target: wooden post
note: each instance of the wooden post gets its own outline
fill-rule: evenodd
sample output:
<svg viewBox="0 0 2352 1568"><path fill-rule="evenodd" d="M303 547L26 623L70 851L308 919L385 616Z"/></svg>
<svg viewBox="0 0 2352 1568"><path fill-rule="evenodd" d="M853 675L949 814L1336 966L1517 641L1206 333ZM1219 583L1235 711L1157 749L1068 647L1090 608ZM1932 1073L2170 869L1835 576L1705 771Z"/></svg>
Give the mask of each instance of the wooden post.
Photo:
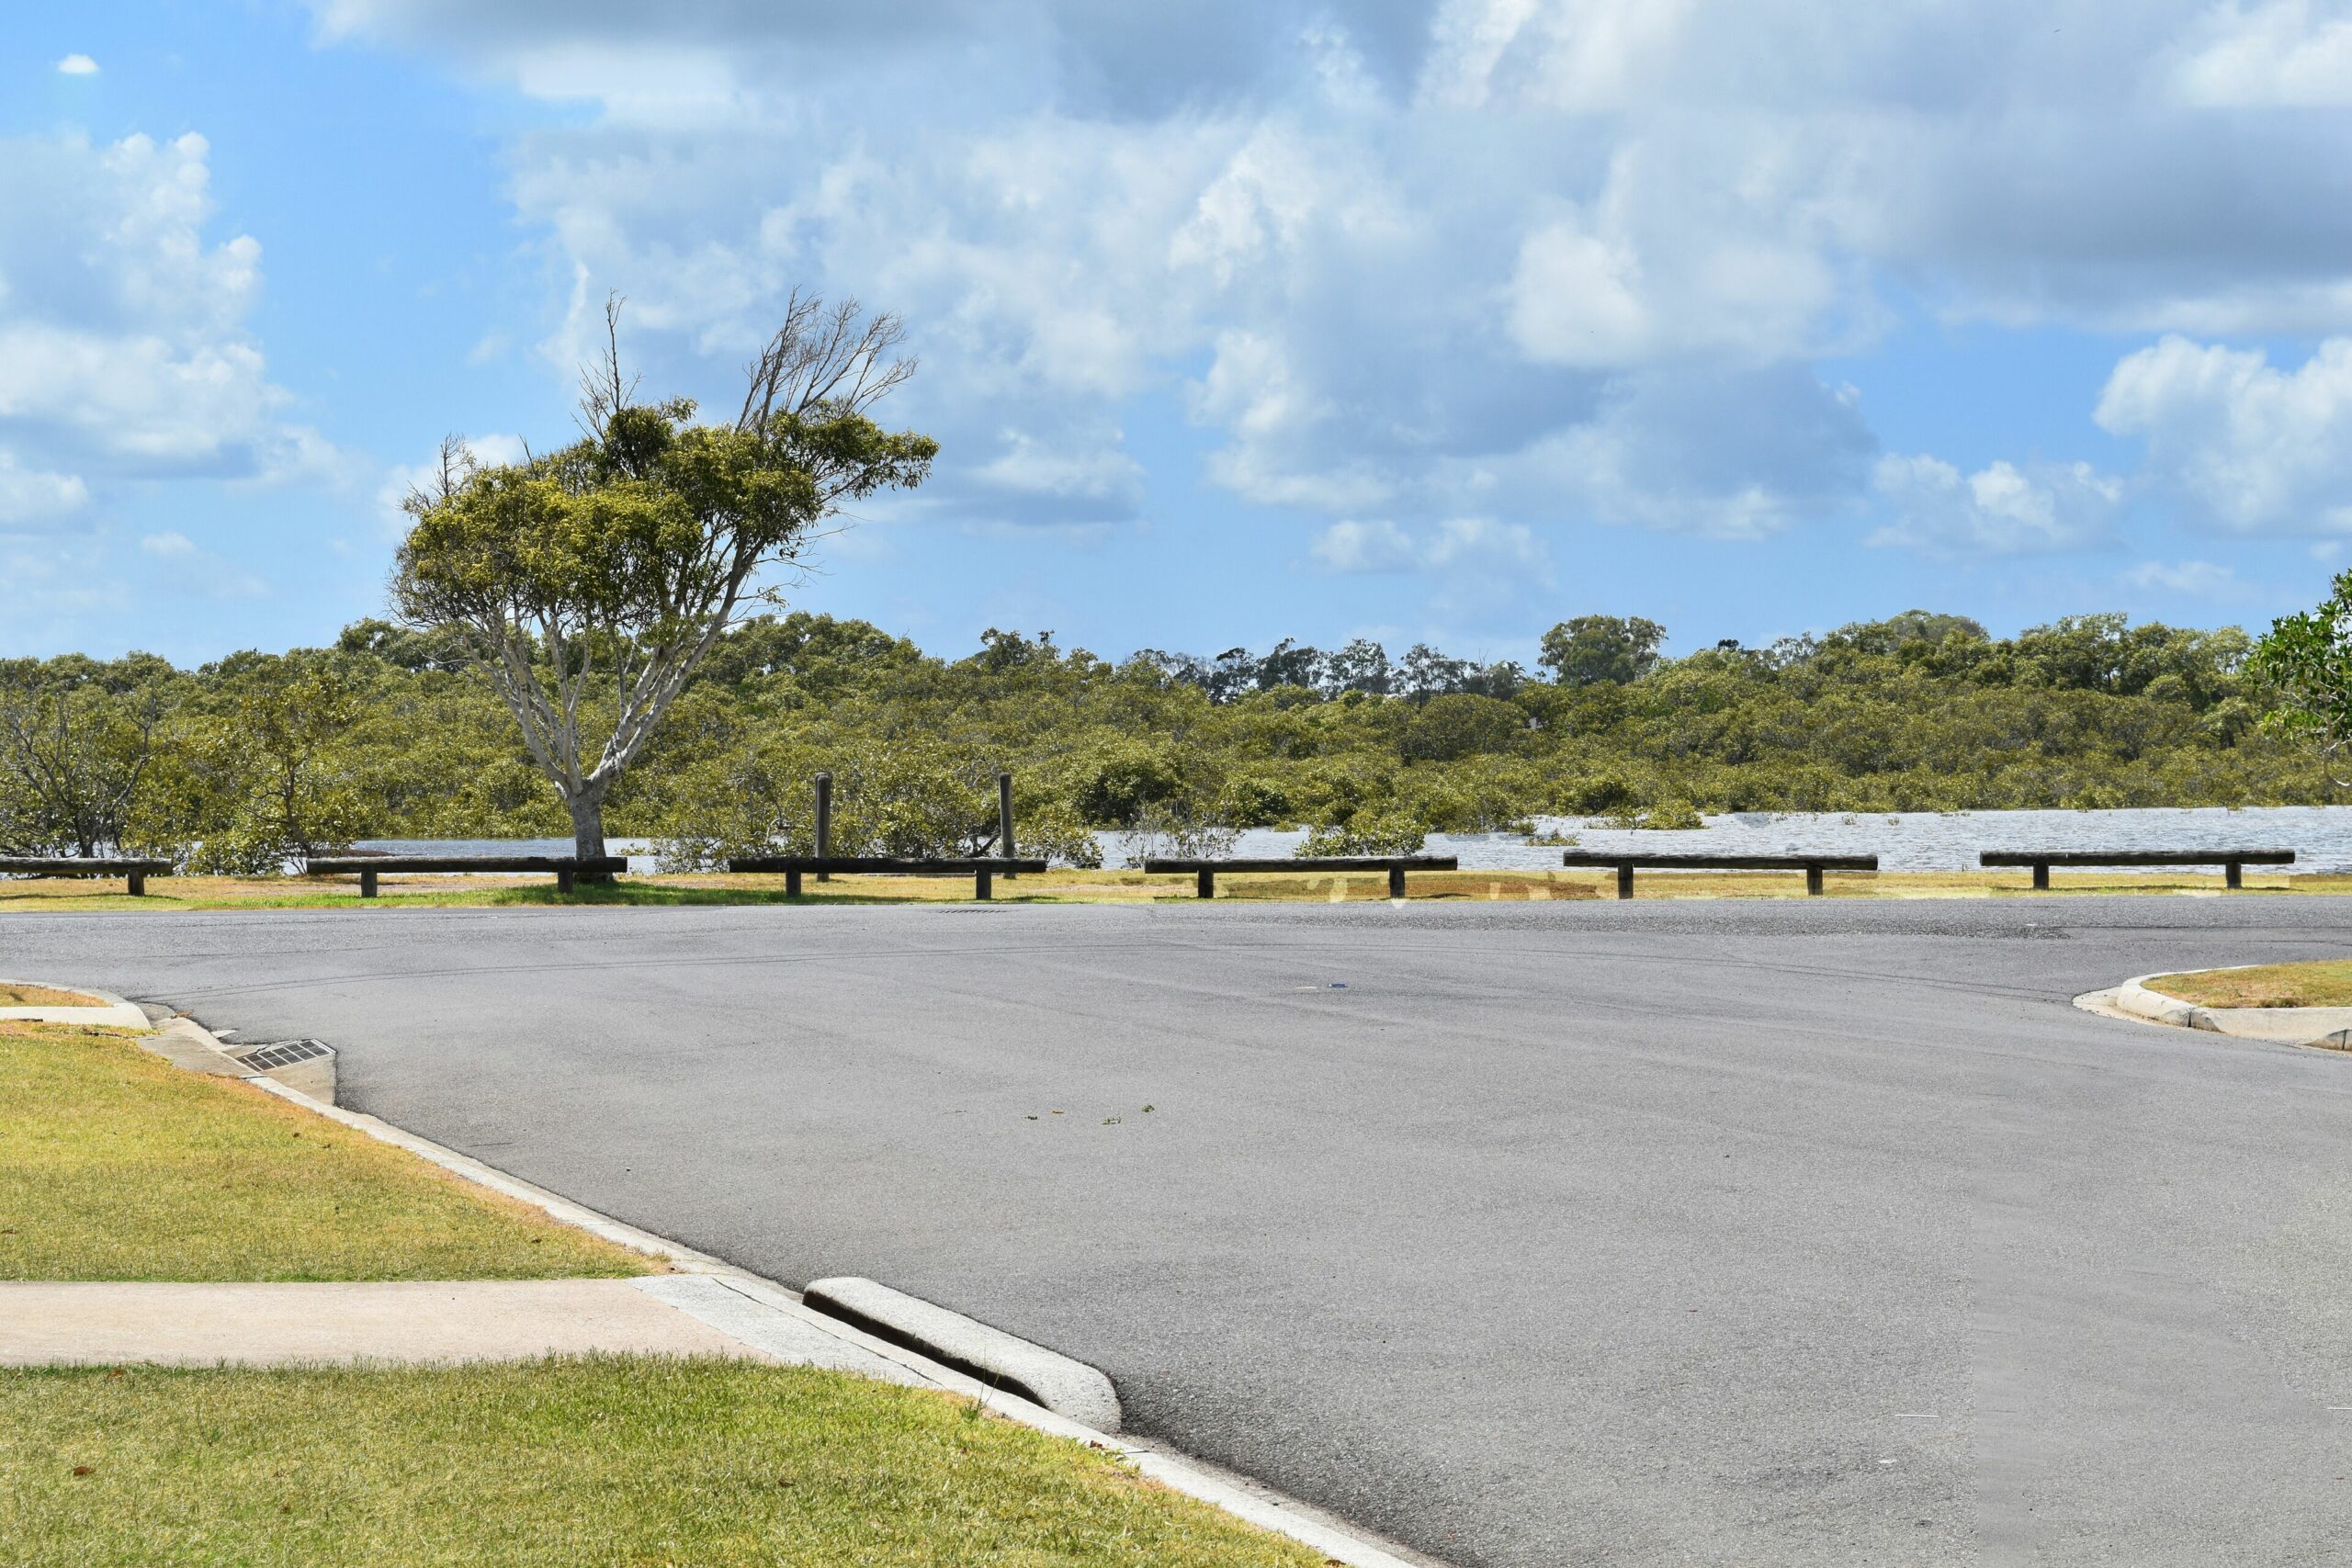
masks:
<svg viewBox="0 0 2352 1568"><path fill-rule="evenodd" d="M1001 771L997 776L999 802L1000 855L1010 860L1016 855L1012 798L1012 776L1009 771ZM1009 870L1005 874L1009 881L1016 874Z"/></svg>
<svg viewBox="0 0 2352 1568"><path fill-rule="evenodd" d="M2232 861L2225 863L2225 888L2233 890L2241 890L2243 886L2243 863Z"/></svg>
<svg viewBox="0 0 2352 1568"><path fill-rule="evenodd" d="M1401 863L1392 863L1388 868L1388 897L1392 899L1401 900L1406 897L1406 869Z"/></svg>
<svg viewBox="0 0 2352 1568"><path fill-rule="evenodd" d="M573 891L575 877L572 869L561 869L557 872L557 885L560 894L569 894Z"/></svg>
<svg viewBox="0 0 2352 1568"><path fill-rule="evenodd" d="M1196 897L1203 899L1212 899L1215 895L1215 874L1212 869L1203 868L1196 873Z"/></svg>
<svg viewBox="0 0 2352 1568"><path fill-rule="evenodd" d="M375 870L364 869L360 872L361 894L362 898L375 898L378 895L378 874Z"/></svg>
<svg viewBox="0 0 2352 1568"><path fill-rule="evenodd" d="M788 897L800 897L802 893L802 873L796 869L788 869L786 874L786 890ZM825 874L820 873L820 880Z"/></svg>
<svg viewBox="0 0 2352 1568"><path fill-rule="evenodd" d="M130 897L143 897L145 893L145 873L133 870L128 876Z"/></svg>
<svg viewBox="0 0 2352 1568"><path fill-rule="evenodd" d="M1619 864L1617 868L1617 897L1622 900L1631 900L1634 897L1634 866L1629 863Z"/></svg>
<svg viewBox="0 0 2352 1568"><path fill-rule="evenodd" d="M2045 891L2050 888L2050 867L2047 862L2038 862L2033 864L2031 885L2033 889Z"/></svg>
<svg viewBox="0 0 2352 1568"><path fill-rule="evenodd" d="M1823 892L1824 869L1818 865L1812 865L1805 868L1806 890L1808 896L1821 896Z"/></svg>
<svg viewBox="0 0 2352 1568"><path fill-rule="evenodd" d="M976 874L976 888L975 897L977 900L989 901L992 899L992 872L987 869L980 869Z"/></svg>
<svg viewBox="0 0 2352 1568"><path fill-rule="evenodd" d="M829 772L820 772L815 775L815 854L821 859L831 855L832 776ZM799 891L797 874L789 874L787 891L797 895ZM820 883L830 881L830 874L820 871L817 874Z"/></svg>

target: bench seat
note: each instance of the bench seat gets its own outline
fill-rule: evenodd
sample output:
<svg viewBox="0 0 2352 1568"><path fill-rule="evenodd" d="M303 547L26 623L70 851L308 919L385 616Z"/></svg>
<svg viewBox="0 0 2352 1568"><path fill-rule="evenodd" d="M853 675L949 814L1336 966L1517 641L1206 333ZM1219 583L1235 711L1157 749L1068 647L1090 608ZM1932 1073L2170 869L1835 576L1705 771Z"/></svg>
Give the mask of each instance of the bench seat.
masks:
<svg viewBox="0 0 2352 1568"><path fill-rule="evenodd" d="M1877 855L1804 854L1756 854L1731 852L1646 852L1569 851L1563 853L1563 866L1613 869L1617 872L1617 896L1621 900L1634 897L1634 874L1636 869L1670 870L1778 870L1804 872L1808 896L1821 896L1826 871L1874 872L1880 868Z"/></svg>
<svg viewBox="0 0 2352 1568"><path fill-rule="evenodd" d="M1458 857L1425 855L1366 856L1283 857L1211 859L1175 857L1146 857L1141 869L1151 874L1194 874L1198 898L1214 898L1214 879L1219 873L1339 873L1363 871L1386 871L1390 898L1404 898L1408 871L1453 871L1458 869Z"/></svg>
<svg viewBox="0 0 2352 1568"><path fill-rule="evenodd" d="M812 855L734 857L727 862L729 874L785 874L787 896L800 896L803 874L972 874L975 878L975 898L990 900L995 874L1042 874L1049 868L1046 858L990 857L916 857Z"/></svg>
<svg viewBox="0 0 2352 1568"><path fill-rule="evenodd" d="M2242 871L2245 864L2284 865L2296 863L2296 851L2278 848L2223 849L2182 851L2110 850L1986 851L1980 853L1979 863L1984 867L2031 868L2033 888L2048 890L2050 868L2053 865L2111 867L2136 866L2187 866L2222 865L2227 888L2237 889L2243 886Z"/></svg>
<svg viewBox="0 0 2352 1568"><path fill-rule="evenodd" d="M379 875L385 873L426 874L503 873L555 874L560 891L571 892L579 874L609 875L628 871L626 857L488 856L448 857L390 854L311 857L305 863L305 875L359 874L363 899L379 897Z"/></svg>
<svg viewBox="0 0 2352 1568"><path fill-rule="evenodd" d="M176 863L161 858L0 857L0 873L56 877L85 876L126 878L130 896L144 896L146 877L174 874Z"/></svg>

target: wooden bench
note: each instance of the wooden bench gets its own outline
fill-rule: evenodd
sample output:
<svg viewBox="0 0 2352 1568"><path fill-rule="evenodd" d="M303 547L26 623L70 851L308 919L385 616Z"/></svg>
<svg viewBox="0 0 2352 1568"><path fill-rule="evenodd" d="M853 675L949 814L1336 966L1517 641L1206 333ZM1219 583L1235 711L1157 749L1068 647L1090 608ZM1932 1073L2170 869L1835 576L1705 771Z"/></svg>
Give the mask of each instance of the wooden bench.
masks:
<svg viewBox="0 0 2352 1568"><path fill-rule="evenodd" d="M2124 866L2186 866L2223 865L2226 888L2242 889L2245 864L2283 865L2296 863L2295 851L2273 848L2170 852L2128 850L1990 851L1979 854L1981 867L2031 867L2033 888L2045 891L2050 887L2049 872L2052 865L2112 867Z"/></svg>
<svg viewBox="0 0 2352 1568"><path fill-rule="evenodd" d="M1826 870L1875 872L1880 864L1876 855L1773 855L1724 852L1676 853L1567 851L1561 863L1567 867L1615 868L1619 899L1633 899L1635 868L1657 870L1802 870L1805 874L1807 896L1821 896Z"/></svg>
<svg viewBox="0 0 2352 1568"><path fill-rule="evenodd" d="M166 876L175 874L175 862L165 859L130 858L126 859L0 857L0 873L63 877L72 876L126 877L130 896L143 896L148 876Z"/></svg>
<svg viewBox="0 0 2352 1568"><path fill-rule="evenodd" d="M610 875L628 869L625 857L521 856L435 857L390 854L311 857L305 863L306 875L359 874L363 899L379 897L379 875L387 873L544 873L555 874L560 892L572 892L578 874Z"/></svg>
<svg viewBox="0 0 2352 1568"><path fill-rule="evenodd" d="M1215 876L1221 873L1330 873L1386 870L1389 898L1405 898L1407 871L1453 871L1459 868L1456 856L1341 856L1338 857L1233 859L1146 858L1142 868L1148 874L1195 874L1197 897L1214 898Z"/></svg>
<svg viewBox="0 0 2352 1568"><path fill-rule="evenodd" d="M785 874L787 896L800 896L803 874L972 874L975 878L975 898L991 900L994 875L1024 873L1043 874L1047 868L1047 860L1009 857L933 858L825 855L821 856L771 856L729 858L727 870L736 874Z"/></svg>

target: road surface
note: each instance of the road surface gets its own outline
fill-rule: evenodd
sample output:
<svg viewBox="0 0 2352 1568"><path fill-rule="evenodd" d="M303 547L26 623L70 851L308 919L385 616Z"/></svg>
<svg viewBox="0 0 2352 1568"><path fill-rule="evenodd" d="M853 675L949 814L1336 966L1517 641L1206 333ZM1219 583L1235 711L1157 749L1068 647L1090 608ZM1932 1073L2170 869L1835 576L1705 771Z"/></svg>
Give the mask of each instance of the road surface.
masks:
<svg viewBox="0 0 2352 1568"><path fill-rule="evenodd" d="M1853 902L356 910L0 917L0 975L87 984L178 1005L252 1040L316 1035L339 1046L345 1101L633 1222L786 1280L866 1274L1097 1364L1115 1379L1131 1423L1460 1564L2279 1564L2342 1562L2352 1517L2352 1058L2086 1016L2067 999L2132 973L2343 953L2352 901L2253 896Z"/></svg>

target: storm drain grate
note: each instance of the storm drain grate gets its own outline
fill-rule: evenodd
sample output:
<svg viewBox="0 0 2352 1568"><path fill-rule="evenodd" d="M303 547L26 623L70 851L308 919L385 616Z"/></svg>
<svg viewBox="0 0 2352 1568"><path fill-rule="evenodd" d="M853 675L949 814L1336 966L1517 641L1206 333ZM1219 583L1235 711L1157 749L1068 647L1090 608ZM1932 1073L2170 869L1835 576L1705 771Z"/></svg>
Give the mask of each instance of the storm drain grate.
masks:
<svg viewBox="0 0 2352 1568"><path fill-rule="evenodd" d="M243 1064L267 1071L298 1063L332 1055L334 1050L320 1041L309 1039L263 1044L243 1049L232 1054Z"/></svg>

